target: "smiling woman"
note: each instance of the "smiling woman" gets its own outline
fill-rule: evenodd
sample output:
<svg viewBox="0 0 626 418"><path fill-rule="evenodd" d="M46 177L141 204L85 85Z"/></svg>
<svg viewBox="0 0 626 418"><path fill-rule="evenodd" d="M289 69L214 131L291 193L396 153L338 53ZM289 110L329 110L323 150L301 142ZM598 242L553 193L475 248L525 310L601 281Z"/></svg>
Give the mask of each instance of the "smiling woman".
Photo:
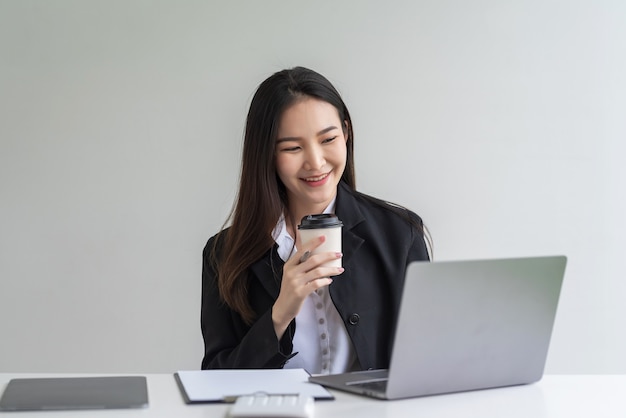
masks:
<svg viewBox="0 0 626 418"><path fill-rule="evenodd" d="M426 236L421 219L411 211L357 192L355 184L353 150L354 137L349 112L337 91L325 77L309 69L299 67L274 74L260 85L252 100L246 124L240 182L237 201L229 219L232 223L209 240L204 250L201 324L205 347L202 368L267 368L302 367L312 374L336 373L354 370L389 367L391 343L406 267L413 260L429 260ZM324 236L303 245L296 225L305 215L333 212L342 222L343 252L313 252L326 240ZM328 266L328 262L342 257L342 267Z"/></svg>
<svg viewBox="0 0 626 418"><path fill-rule="evenodd" d="M286 229L292 237L297 236L292 228L294 224L308 214L322 213L335 197L338 185L346 165L347 139L341 127L347 125L346 121L340 121L337 110L330 104L322 100L304 97L285 110L280 120L276 145L276 168L278 176L286 188L290 218ZM300 248L300 240L296 237L296 246Z"/></svg>

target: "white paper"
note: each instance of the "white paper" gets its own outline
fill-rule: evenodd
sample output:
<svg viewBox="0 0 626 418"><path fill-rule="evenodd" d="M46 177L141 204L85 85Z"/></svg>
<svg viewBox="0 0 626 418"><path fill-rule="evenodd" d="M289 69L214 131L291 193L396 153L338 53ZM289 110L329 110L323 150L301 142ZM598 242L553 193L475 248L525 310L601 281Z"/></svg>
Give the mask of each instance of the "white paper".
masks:
<svg viewBox="0 0 626 418"><path fill-rule="evenodd" d="M275 394L302 394L314 397L316 399L333 399L333 397L323 386L308 382L309 374L303 369L230 369L226 370L220 369L218 370L207 370L179 371L177 375L190 402L212 402L228 400L238 396L258 393Z"/></svg>

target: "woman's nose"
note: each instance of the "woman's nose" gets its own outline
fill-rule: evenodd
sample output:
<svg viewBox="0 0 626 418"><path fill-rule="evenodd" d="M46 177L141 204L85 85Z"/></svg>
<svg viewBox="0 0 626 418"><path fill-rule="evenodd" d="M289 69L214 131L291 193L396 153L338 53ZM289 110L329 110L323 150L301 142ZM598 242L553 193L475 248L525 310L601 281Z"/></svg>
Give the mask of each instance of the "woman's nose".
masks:
<svg viewBox="0 0 626 418"><path fill-rule="evenodd" d="M309 148L306 152L305 163L305 169L312 171L319 170L325 165L325 160L322 149L318 146L314 146Z"/></svg>

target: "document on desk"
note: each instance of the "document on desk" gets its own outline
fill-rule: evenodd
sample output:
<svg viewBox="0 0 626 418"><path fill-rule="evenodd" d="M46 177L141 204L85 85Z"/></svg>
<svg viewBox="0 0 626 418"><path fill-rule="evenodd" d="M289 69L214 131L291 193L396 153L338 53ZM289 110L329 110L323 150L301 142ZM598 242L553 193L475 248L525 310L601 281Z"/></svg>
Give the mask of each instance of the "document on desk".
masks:
<svg viewBox="0 0 626 418"><path fill-rule="evenodd" d="M333 395L321 385L308 382L309 374L303 369L221 369L217 370L207 370L179 371L174 375L184 398L186 403L229 402L233 402L238 396L262 393L271 395L302 394L311 396L317 400L326 399L330 400L334 399Z"/></svg>

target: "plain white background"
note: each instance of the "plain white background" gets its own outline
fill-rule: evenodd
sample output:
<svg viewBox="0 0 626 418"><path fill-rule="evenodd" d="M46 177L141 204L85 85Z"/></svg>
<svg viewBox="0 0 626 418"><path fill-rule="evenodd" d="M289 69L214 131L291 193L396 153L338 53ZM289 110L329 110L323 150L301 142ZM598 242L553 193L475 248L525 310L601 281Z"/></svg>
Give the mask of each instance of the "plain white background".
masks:
<svg viewBox="0 0 626 418"><path fill-rule="evenodd" d="M164 372L199 368L203 352L200 331L201 251L207 239L219 229L231 207L237 183L243 126L247 107L257 85L275 71L301 64L325 74L343 94L354 121L358 187L364 192L410 207L423 217L433 236L437 260L556 254L567 254L569 261L546 372L553 373L626 373L624 250L626 246L625 146L626 132L626 3L621 0L415 1L248 1L4 0L0 2L0 362L1 372Z"/></svg>

